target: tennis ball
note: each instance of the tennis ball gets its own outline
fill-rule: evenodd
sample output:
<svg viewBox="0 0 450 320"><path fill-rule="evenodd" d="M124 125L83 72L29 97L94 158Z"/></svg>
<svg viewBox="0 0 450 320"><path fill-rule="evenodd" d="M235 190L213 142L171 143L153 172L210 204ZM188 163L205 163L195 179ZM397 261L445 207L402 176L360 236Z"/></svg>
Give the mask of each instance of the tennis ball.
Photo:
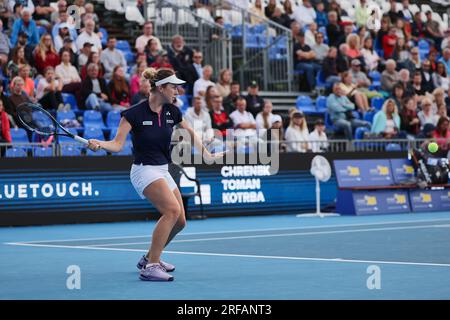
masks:
<svg viewBox="0 0 450 320"><path fill-rule="evenodd" d="M434 153L438 151L439 148L437 143L436 142L432 142L428 144L428 150L430 153Z"/></svg>

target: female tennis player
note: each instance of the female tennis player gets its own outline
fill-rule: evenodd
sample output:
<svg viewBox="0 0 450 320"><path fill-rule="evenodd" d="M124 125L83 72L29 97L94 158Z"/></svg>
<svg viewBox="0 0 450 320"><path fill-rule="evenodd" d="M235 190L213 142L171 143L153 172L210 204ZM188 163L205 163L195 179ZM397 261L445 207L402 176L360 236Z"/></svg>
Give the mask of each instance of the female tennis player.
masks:
<svg viewBox="0 0 450 320"><path fill-rule="evenodd" d="M178 124L182 128L187 130L193 139L195 145L203 154L206 158L220 157L224 154L210 154L203 145L200 139L183 119L180 110L172 104L178 94L177 86L186 82L179 79L172 70L147 68L143 73L143 77L149 80L151 86L149 99L141 102L122 112L122 116L116 136L112 141L89 140L89 149L96 151L101 148L110 152L120 152L126 140L127 135L131 130L134 160L130 174L131 181L138 194L152 203L161 214L153 232L151 245L148 254L142 257L137 266L140 270L140 279L148 281L173 281L173 276L167 273L175 270L174 266L160 259L163 249L184 227L186 223L182 198L176 184L168 171L168 165L171 161L170 152L170 146L173 127Z"/></svg>

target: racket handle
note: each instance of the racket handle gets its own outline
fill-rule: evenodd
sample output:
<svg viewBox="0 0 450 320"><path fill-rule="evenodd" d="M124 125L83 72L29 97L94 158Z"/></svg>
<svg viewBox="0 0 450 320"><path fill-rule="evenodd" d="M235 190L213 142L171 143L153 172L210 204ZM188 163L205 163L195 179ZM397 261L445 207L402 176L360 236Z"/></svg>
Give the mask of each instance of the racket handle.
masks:
<svg viewBox="0 0 450 320"><path fill-rule="evenodd" d="M77 141L83 144L87 145L89 144L88 140L85 139L77 135L76 136L75 134L74 139Z"/></svg>

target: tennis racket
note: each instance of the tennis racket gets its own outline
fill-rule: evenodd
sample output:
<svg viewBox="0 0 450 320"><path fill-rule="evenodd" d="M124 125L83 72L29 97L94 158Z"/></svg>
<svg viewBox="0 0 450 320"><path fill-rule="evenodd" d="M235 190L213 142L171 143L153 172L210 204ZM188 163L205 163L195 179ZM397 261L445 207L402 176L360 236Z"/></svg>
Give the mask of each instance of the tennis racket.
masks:
<svg viewBox="0 0 450 320"><path fill-rule="evenodd" d="M44 109L38 104L33 103L29 102L21 103L17 108L17 113L19 120L26 129L30 131L38 134L44 136L58 135L59 136L66 136L71 138L83 144L88 145L89 141L77 135L75 135L70 132L59 123L48 111Z"/></svg>

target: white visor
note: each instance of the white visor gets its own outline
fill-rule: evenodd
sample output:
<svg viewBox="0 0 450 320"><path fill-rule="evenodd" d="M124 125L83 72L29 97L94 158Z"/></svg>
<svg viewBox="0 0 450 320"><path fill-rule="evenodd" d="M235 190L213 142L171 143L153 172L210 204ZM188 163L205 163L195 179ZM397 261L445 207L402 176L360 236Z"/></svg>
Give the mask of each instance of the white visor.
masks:
<svg viewBox="0 0 450 320"><path fill-rule="evenodd" d="M158 86L159 86L170 83L171 84L179 85L187 83L185 81L178 78L177 77L176 75L172 75L156 82L155 85Z"/></svg>

